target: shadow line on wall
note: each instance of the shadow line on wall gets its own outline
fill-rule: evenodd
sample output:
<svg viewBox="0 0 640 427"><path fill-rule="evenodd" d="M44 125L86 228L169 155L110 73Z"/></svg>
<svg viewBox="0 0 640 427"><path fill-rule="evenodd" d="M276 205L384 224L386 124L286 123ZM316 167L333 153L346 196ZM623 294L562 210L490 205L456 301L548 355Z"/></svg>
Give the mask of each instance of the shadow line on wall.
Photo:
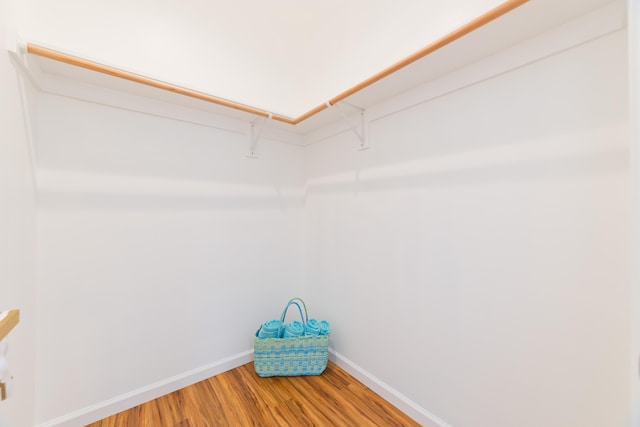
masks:
<svg viewBox="0 0 640 427"><path fill-rule="evenodd" d="M310 181L307 185L306 195L323 195L352 193L356 196L362 192L370 192L432 188L468 187L488 185L505 184L528 181L555 181L589 177L615 175L628 169L628 150L622 147L616 147L604 153L593 153L546 159L525 159L508 164L475 165L457 169L453 168L448 169L415 171L402 174L375 175L364 170L353 171L349 174L341 174L344 178L327 183Z"/></svg>

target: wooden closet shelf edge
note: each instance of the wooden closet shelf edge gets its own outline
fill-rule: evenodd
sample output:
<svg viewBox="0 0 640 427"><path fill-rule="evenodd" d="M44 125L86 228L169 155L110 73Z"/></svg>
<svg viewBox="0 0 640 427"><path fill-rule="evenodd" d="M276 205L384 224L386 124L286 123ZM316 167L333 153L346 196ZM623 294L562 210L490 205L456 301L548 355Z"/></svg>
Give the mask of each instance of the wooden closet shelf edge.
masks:
<svg viewBox="0 0 640 427"><path fill-rule="evenodd" d="M0 340L4 339L19 322L19 310L10 310L0 321Z"/></svg>
<svg viewBox="0 0 640 427"><path fill-rule="evenodd" d="M225 99L158 80L67 54L35 44L27 43L27 49L28 53L131 81L193 98L267 118L294 125L313 117L328 107L326 103L317 106L296 118L292 118ZM453 42L528 2L530 0L508 0L405 58L388 67L330 99L328 103L333 105L364 89Z"/></svg>

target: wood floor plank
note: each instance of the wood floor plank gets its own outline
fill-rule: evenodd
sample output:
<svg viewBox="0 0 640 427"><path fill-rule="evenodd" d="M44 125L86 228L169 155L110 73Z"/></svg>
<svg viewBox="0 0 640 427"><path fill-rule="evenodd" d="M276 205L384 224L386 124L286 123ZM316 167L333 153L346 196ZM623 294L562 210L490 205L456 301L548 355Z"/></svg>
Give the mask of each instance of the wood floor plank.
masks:
<svg viewBox="0 0 640 427"><path fill-rule="evenodd" d="M336 423L343 425L371 425L363 420L358 414L354 414L348 400L348 396L344 393L336 392L316 384L315 388L312 384L313 380L310 376L307 381L293 381L289 383L293 390L292 395L295 399L304 401L310 406L316 407L324 412L325 416L336 421Z"/></svg>
<svg viewBox="0 0 640 427"><path fill-rule="evenodd" d="M311 418L315 425L327 425L324 420L332 420L334 425L339 424L348 424L354 422L350 417L337 403L336 399L323 399L327 395L319 389L315 389L309 386L308 381L292 381L286 383L291 389L292 400L291 400L303 406L307 411L305 418Z"/></svg>
<svg viewBox="0 0 640 427"><path fill-rule="evenodd" d="M355 385L348 388L354 396L359 405L357 405L363 413L365 413L375 421L376 425L395 426L399 427L409 425L414 421L404 413L398 412L391 413L388 409L389 403L379 398L379 396L369 389L365 387L359 387Z"/></svg>
<svg viewBox="0 0 640 427"><path fill-rule="evenodd" d="M261 378L256 374L252 363L250 363L135 407L92 424L87 427L201 427L250 426L271 427L294 426L420 426L416 422L383 399L336 365L330 362L323 374L318 376L284 377Z"/></svg>
<svg viewBox="0 0 640 427"><path fill-rule="evenodd" d="M190 413L186 415L195 420L202 420L202 424L208 426L223 426L228 424L223 405L211 381L206 380L189 387L188 387L193 405Z"/></svg>

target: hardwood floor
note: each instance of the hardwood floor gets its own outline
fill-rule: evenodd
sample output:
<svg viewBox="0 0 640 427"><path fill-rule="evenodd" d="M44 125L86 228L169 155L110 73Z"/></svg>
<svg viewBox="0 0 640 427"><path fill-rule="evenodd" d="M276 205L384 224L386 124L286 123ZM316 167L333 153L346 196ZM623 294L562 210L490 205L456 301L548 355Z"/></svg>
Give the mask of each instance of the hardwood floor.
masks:
<svg viewBox="0 0 640 427"><path fill-rule="evenodd" d="M92 424L88 427L195 427L242 426L420 426L418 424L330 361L327 370L319 376L261 378L255 373L252 362L242 366L133 408Z"/></svg>

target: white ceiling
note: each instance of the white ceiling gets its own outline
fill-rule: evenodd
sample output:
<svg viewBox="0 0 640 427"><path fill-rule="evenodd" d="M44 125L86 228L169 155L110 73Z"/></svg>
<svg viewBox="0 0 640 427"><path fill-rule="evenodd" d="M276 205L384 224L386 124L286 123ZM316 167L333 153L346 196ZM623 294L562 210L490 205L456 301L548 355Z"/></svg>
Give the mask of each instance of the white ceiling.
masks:
<svg viewBox="0 0 640 427"><path fill-rule="evenodd" d="M16 26L19 35L26 40L112 66L291 117L298 116L448 33L499 4L504 0L326 0L314 2L306 0L55 0L21 0L16 2Z"/></svg>
<svg viewBox="0 0 640 427"><path fill-rule="evenodd" d="M91 0L19 0L17 9L16 30L23 39L112 66L270 111L296 117L474 18L498 3L494 0L399 0L392 3L387 0L326 0L319 4L310 4L303 0L275 0L270 3L248 0L225 2L218 0L113 0L106 2ZM436 78L611 2L607 0L532 0L525 5L349 98L349 102L365 108L401 92ZM252 115L42 58L31 58L45 73L232 117L251 120ZM269 126L303 134L342 118L334 111L327 110L295 126L271 121Z"/></svg>

